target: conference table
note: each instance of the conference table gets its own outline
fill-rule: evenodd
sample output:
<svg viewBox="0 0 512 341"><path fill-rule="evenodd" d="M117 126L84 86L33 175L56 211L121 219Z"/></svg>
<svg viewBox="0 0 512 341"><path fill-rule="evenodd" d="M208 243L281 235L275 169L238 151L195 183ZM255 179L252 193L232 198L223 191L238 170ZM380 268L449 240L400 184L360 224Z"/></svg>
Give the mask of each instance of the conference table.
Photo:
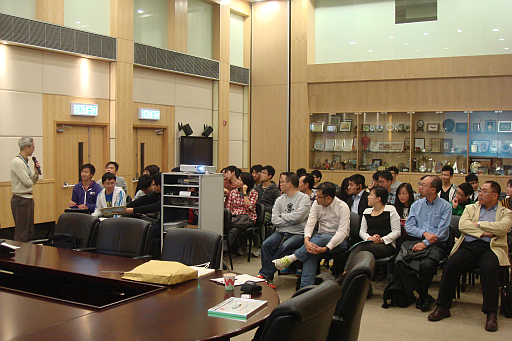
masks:
<svg viewBox="0 0 512 341"><path fill-rule="evenodd" d="M149 292L124 302L109 305L105 308L97 309L18 292L5 288L7 281L0 282L0 340L201 340L227 340L231 337L246 332L263 324L272 311L279 303L279 297L273 289L263 283L261 295L253 298L267 301L267 305L244 321L207 315L207 310L233 296L240 297L240 287L235 287L235 291L226 291L223 285L218 285L208 279L222 277L223 271L217 270L212 274L174 286L147 285ZM122 273L133 269L145 261L62 249L35 244L5 241L12 245L19 246L14 256L0 257L0 273L8 278L18 271L24 276L37 273L42 279L36 290L44 290L46 278L58 278L57 282L68 282L58 279L64 276L76 281L90 281L108 285L115 284L131 286L143 286L137 282L122 280ZM56 283L57 287L62 283Z"/></svg>

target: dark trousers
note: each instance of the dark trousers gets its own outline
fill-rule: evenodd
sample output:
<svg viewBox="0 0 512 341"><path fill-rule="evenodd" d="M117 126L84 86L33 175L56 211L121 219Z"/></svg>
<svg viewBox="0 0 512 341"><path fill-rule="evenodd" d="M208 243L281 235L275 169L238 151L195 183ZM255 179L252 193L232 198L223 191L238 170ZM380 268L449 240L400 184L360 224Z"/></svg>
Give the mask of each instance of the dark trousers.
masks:
<svg viewBox="0 0 512 341"><path fill-rule="evenodd" d="M460 280L460 276L467 272L476 268L480 269L480 272L483 295L483 302L482 311L487 314L490 313L497 313L498 309L499 295L499 275L500 267L498 258L490 248L490 244L482 240L477 240L470 242L463 242L459 249L449 258L445 265L442 276L440 289L437 304L447 308L451 307L453 297L457 284Z"/></svg>
<svg viewBox="0 0 512 341"><path fill-rule="evenodd" d="M372 242L367 242L358 245L351 251L346 264L345 268L348 268L352 260L356 254L362 251L368 251L372 253L376 259L392 256L396 254L396 248L391 243L387 244L381 243L377 244Z"/></svg>
<svg viewBox="0 0 512 341"><path fill-rule="evenodd" d="M15 224L14 239L16 241L27 242L33 239L34 233L34 202L32 198L24 198L17 195L13 195L11 202L11 208Z"/></svg>
<svg viewBox="0 0 512 341"><path fill-rule="evenodd" d="M240 215L232 215L231 225L229 229L224 228L224 235L228 235L228 245L230 248L240 233L254 226L254 222L250 219L248 215L244 214ZM242 244L245 246L248 243L246 242Z"/></svg>
<svg viewBox="0 0 512 341"><path fill-rule="evenodd" d="M413 291L417 291L420 297L424 297L428 295L428 290L430 286L437 269L439 263L436 261L427 257L422 259L420 263L419 274L411 274L408 270L404 268L404 264L400 262L396 263L396 268L404 286L407 295L413 296Z"/></svg>

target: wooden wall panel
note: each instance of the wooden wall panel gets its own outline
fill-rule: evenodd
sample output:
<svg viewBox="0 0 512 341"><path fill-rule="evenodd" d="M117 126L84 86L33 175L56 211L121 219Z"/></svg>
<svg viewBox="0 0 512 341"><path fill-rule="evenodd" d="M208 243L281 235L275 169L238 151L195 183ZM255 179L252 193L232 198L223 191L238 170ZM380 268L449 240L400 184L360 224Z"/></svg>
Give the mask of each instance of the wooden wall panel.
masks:
<svg viewBox="0 0 512 341"><path fill-rule="evenodd" d="M499 76L510 75L512 71L512 55L472 56L419 59L379 61L319 64L314 64L308 65L308 83L353 81L374 80L405 79L453 78L458 77Z"/></svg>
<svg viewBox="0 0 512 341"><path fill-rule="evenodd" d="M252 86L252 96L251 143L251 164L271 164L276 169L287 170L287 104L287 85L270 85L268 86Z"/></svg>
<svg viewBox="0 0 512 341"><path fill-rule="evenodd" d="M110 10L110 26L111 36L124 39L133 41L133 26L134 8L134 4L133 0L110 0L111 9Z"/></svg>
<svg viewBox="0 0 512 341"><path fill-rule="evenodd" d="M36 0L36 19L42 21L56 24L60 25L64 25L64 0Z"/></svg>
<svg viewBox="0 0 512 341"><path fill-rule="evenodd" d="M307 103L308 101L308 91L307 84L303 83L291 84L290 118L290 170L294 171L302 167L307 169L309 165L309 116Z"/></svg>
<svg viewBox="0 0 512 341"><path fill-rule="evenodd" d="M512 96L508 95L512 92L512 76L500 76L498 77L486 77L423 79L384 81L322 83L309 84L309 109L311 113L320 112L340 112L347 111L351 112L394 111L431 111L442 110L446 111L467 110L512 110Z"/></svg>
<svg viewBox="0 0 512 341"><path fill-rule="evenodd" d="M187 53L187 0L168 0L168 49L180 52Z"/></svg>

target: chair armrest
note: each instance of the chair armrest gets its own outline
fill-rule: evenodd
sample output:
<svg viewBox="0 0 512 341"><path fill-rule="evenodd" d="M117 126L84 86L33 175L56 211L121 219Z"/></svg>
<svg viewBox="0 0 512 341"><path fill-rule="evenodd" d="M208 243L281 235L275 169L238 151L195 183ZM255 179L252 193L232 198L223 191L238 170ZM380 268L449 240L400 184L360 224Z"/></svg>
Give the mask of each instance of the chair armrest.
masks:
<svg viewBox="0 0 512 341"><path fill-rule="evenodd" d="M94 247L88 247L84 248L80 248L72 249L76 251L91 252L95 251L97 249Z"/></svg>
<svg viewBox="0 0 512 341"><path fill-rule="evenodd" d="M49 239L45 238L46 239L40 239L28 241L31 243L34 244L44 244L46 245Z"/></svg>
<svg viewBox="0 0 512 341"><path fill-rule="evenodd" d="M132 257L132 259L140 259L145 260L145 259L149 260L153 257L150 255L142 255L144 256L140 256Z"/></svg>

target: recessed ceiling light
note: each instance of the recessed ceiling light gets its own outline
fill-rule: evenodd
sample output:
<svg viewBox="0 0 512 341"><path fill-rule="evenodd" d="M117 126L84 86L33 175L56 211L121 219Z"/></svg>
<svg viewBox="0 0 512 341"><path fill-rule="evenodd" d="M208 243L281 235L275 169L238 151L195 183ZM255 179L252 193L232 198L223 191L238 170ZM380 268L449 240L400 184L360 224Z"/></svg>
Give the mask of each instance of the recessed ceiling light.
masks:
<svg viewBox="0 0 512 341"><path fill-rule="evenodd" d="M5 41L3 42L1 43L5 45L9 44Z"/></svg>
<svg viewBox="0 0 512 341"><path fill-rule="evenodd" d="M499 41L504 41L504 38L500 38Z"/></svg>
<svg viewBox="0 0 512 341"><path fill-rule="evenodd" d="M430 55L425 55L425 57L428 57Z"/></svg>
<svg viewBox="0 0 512 341"><path fill-rule="evenodd" d="M492 30L495 32L500 31L498 30L500 29L496 28Z"/></svg>
<svg viewBox="0 0 512 341"><path fill-rule="evenodd" d="M503 48L506 50L509 50L509 48L507 47Z"/></svg>
<svg viewBox="0 0 512 341"><path fill-rule="evenodd" d="M426 32L425 31L424 35L428 35L430 33Z"/></svg>
<svg viewBox="0 0 512 341"><path fill-rule="evenodd" d="M421 50L416 50L416 52L419 52Z"/></svg>
<svg viewBox="0 0 512 341"><path fill-rule="evenodd" d="M81 22L79 21L75 21L75 24L81 24Z"/></svg>
<svg viewBox="0 0 512 341"><path fill-rule="evenodd" d="M449 48L446 47L443 49L447 50Z"/></svg>
<svg viewBox="0 0 512 341"><path fill-rule="evenodd" d="M461 30L460 28L458 31L459 33L463 31Z"/></svg>
<svg viewBox="0 0 512 341"><path fill-rule="evenodd" d="M408 45L408 43L405 43L405 45Z"/></svg>
<svg viewBox="0 0 512 341"><path fill-rule="evenodd" d="M393 39L394 37L395 36L390 36L390 39Z"/></svg>
<svg viewBox="0 0 512 341"><path fill-rule="evenodd" d="M373 52L374 51L370 49L369 52Z"/></svg>
<svg viewBox="0 0 512 341"><path fill-rule="evenodd" d="M357 42L353 41L351 42L349 43L351 44L355 44Z"/></svg>
<svg viewBox="0 0 512 341"><path fill-rule="evenodd" d="M139 10L136 11L140 14L144 13L144 10L139 9Z"/></svg>

